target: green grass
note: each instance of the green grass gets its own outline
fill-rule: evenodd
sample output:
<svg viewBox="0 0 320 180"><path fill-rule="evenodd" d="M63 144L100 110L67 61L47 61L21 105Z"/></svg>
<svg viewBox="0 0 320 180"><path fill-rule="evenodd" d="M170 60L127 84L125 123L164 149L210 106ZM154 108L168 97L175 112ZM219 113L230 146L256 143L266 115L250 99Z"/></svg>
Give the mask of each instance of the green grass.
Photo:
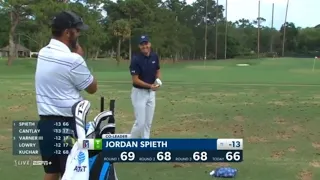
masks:
<svg viewBox="0 0 320 180"><path fill-rule="evenodd" d="M192 62L161 65L164 85L157 94L157 106L152 131L153 137L177 137L186 138L197 137L220 138L244 138L244 162L230 165L239 169L238 180L315 180L320 179L320 118L319 114L320 96L320 67L312 71L313 59L284 59L210 61L206 61L206 68L202 62ZM0 66L0 100L0 122L0 169L1 179L20 180L42 179L43 173L42 167L36 166L26 166L14 167L14 160L38 157L12 157L12 120L33 120L37 119L34 88L34 80L35 60L20 60L14 61L13 67ZM90 119L99 111L99 96L103 95L108 99L114 98L118 101L116 106L117 132L126 133L130 131L134 119L130 99L131 84L128 69L128 64L124 63L118 68L113 61L100 60L87 62L99 82L99 92L94 95L83 94L92 104ZM138 179L143 180L179 180L210 179L208 173L216 167L229 164L194 164L190 163L180 164L173 163L165 164L149 164L117 164L117 169L120 180ZM237 67L236 63L251 63L250 67Z"/></svg>

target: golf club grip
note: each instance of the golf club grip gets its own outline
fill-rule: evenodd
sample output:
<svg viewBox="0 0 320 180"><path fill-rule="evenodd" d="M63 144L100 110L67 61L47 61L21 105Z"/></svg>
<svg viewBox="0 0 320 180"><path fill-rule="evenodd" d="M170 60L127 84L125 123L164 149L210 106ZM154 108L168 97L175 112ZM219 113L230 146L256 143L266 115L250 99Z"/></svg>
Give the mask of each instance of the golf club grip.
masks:
<svg viewBox="0 0 320 180"><path fill-rule="evenodd" d="M100 112L103 112L104 110L104 97L101 97L100 102Z"/></svg>
<svg viewBox="0 0 320 180"><path fill-rule="evenodd" d="M108 110L112 111L112 114L114 114L115 104L115 100L110 100L110 106L109 104L110 109Z"/></svg>

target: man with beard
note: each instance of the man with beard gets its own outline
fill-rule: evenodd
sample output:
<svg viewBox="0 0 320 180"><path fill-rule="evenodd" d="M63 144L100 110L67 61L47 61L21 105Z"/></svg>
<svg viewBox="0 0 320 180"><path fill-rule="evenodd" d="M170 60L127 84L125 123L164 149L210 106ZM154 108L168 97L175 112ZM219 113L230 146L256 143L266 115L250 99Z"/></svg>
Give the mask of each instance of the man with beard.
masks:
<svg viewBox="0 0 320 180"><path fill-rule="evenodd" d="M62 130L71 129L75 133L75 121L72 112L72 106L79 101L83 99L79 92L84 90L93 95L97 90L97 82L89 70L83 58L84 53L81 47L78 43L78 39L81 30L87 30L88 27L79 16L72 12L68 11L64 11L54 17L51 25L52 33L52 38L49 44L39 51L35 76L35 83L37 107L40 120L38 123L38 127L40 130L39 136L43 136L43 140L39 142L40 150L43 161L47 161L48 165L44 166L45 175L43 180L58 180L64 174L66 161L68 156L67 151L57 150L64 147L63 140L63 134L56 134L66 132Z"/></svg>

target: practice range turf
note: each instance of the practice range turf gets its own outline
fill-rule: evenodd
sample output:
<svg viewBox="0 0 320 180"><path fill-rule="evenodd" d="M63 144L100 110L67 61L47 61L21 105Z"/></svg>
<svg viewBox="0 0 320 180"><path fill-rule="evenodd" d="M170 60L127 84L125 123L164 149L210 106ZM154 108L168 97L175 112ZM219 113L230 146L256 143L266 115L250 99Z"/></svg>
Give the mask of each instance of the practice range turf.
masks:
<svg viewBox="0 0 320 180"><path fill-rule="evenodd" d="M320 85L320 67L312 71L313 59L294 59L285 58L281 59L208 61L205 68L202 62L184 62L162 65L163 85L157 94L157 106L152 131L152 137L193 138L244 138L244 162L236 164L214 163L205 164L197 163L148 163L117 164L117 172L120 180L200 180L211 179L208 173L216 167L228 165L239 169L237 180L320 180L320 174ZM41 166L15 166L14 160L31 159L38 159L38 157L22 157L12 156L12 120L37 120L34 86L34 73L36 61L32 60L21 59L15 61L11 67L4 66L4 61L0 67L1 101L0 106L1 120L0 133L0 179L7 180L31 180L42 179L43 171ZM116 110L117 132L122 133L129 133L134 120L130 97L131 84L127 63L122 63L118 68L114 61L100 60L98 61L89 61L88 65L99 82L99 92L94 95L83 94L92 104L91 112L88 118L92 119L99 112L99 97L104 95L106 99L116 99ZM237 67L236 63L251 63L249 67Z"/></svg>

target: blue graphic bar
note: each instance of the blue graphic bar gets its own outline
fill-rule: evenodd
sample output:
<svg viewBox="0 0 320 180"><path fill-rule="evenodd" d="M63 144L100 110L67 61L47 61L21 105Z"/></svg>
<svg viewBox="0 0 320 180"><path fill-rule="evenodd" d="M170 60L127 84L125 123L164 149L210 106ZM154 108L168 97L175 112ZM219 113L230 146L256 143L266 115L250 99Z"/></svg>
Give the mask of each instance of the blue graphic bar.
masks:
<svg viewBox="0 0 320 180"><path fill-rule="evenodd" d="M204 150L217 150L217 139L102 139L102 150L123 150L121 149L130 150L195 150L199 149Z"/></svg>

